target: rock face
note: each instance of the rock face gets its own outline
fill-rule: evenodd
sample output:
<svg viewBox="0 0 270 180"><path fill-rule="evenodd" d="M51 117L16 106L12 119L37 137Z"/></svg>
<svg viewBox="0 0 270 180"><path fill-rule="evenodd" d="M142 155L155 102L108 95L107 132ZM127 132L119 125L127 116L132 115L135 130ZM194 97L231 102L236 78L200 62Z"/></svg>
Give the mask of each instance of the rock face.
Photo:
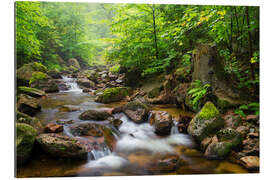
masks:
<svg viewBox="0 0 270 180"><path fill-rule="evenodd" d="M37 99L34 98L30 96L23 94L22 93L19 97L19 99L17 103L17 109L21 112L27 114L31 116L33 116L42 109L41 108L41 107Z"/></svg>
<svg viewBox="0 0 270 180"><path fill-rule="evenodd" d="M40 97L45 96L45 92L41 90L34 88L32 88L24 86L20 86L19 88L18 86L18 93L21 93L26 94L32 97L38 97L36 98Z"/></svg>
<svg viewBox="0 0 270 180"><path fill-rule="evenodd" d="M42 134L36 137L37 142L40 144L42 149L47 153L55 157L60 158L73 158L86 159L87 157L87 152L85 148L85 147L78 143L78 140L71 138L70 137L52 133L48 134Z"/></svg>
<svg viewBox="0 0 270 180"><path fill-rule="evenodd" d="M17 119L16 122L19 123L24 123L30 125L40 132L42 131L42 125L39 119L38 119L34 117L30 117L29 115L22 113L18 111L16 111L16 115Z"/></svg>
<svg viewBox="0 0 270 180"><path fill-rule="evenodd" d="M63 131L63 125L61 125L54 123L49 123L45 126L44 131L46 133L58 133Z"/></svg>
<svg viewBox="0 0 270 180"><path fill-rule="evenodd" d="M80 69L80 65L77 59L73 58L72 58L68 60L68 66L72 66L78 69Z"/></svg>
<svg viewBox="0 0 270 180"><path fill-rule="evenodd" d="M151 111L152 115L150 119L150 124L155 126L155 133L158 135L162 136L169 135L171 130L171 128L173 124L172 117L168 112L162 111Z"/></svg>
<svg viewBox="0 0 270 180"><path fill-rule="evenodd" d="M130 119L136 123L142 123L147 121L148 119L149 108L145 104L135 101L131 101L133 102L130 102L123 107L124 111L124 112Z"/></svg>
<svg viewBox="0 0 270 180"><path fill-rule="evenodd" d="M95 120L100 121L105 120L110 117L112 117L112 116L108 111L102 110L88 110L86 111L81 114L80 114L79 118L82 120Z"/></svg>
<svg viewBox="0 0 270 180"><path fill-rule="evenodd" d="M47 69L45 66L40 63L36 62L31 63L25 64L16 71L17 83L18 86L25 86L29 85L29 82L31 78L33 73L36 72L41 72L46 73Z"/></svg>
<svg viewBox="0 0 270 180"><path fill-rule="evenodd" d="M192 80L199 80L204 84L208 83L209 84L210 84L214 95L216 96L218 100L222 102L221 104L225 105L223 108L226 106L245 104L247 102L246 101L242 99L247 99L250 97L244 97L246 98L240 97L245 94L247 93L243 93L237 92L237 88L231 87L230 79L226 75L224 71L224 66L221 58L218 53L216 46L203 45L199 45L196 49L196 53L194 59L193 57L193 62L194 70L192 76Z"/></svg>
<svg viewBox="0 0 270 180"><path fill-rule="evenodd" d="M207 102L203 107L199 113L192 119L188 127L188 133L194 137L197 141L201 142L203 139L211 134L215 133L224 126L224 120L220 117L220 113L219 112L213 103L209 102Z"/></svg>
<svg viewBox="0 0 270 180"><path fill-rule="evenodd" d="M31 87L43 90L44 91L47 93L50 93L59 92L58 86L56 82L54 80L50 79L42 79L44 80L39 80L34 82L34 83L31 84Z"/></svg>
<svg viewBox="0 0 270 180"><path fill-rule="evenodd" d="M105 103L109 103L119 101L123 99L127 96L128 96L130 92L130 88L124 87L117 87L113 88L108 88L105 90L99 95L97 97L95 100L96 102Z"/></svg>
<svg viewBox="0 0 270 180"><path fill-rule="evenodd" d="M31 154L35 139L35 137L37 133L35 129L31 126L27 124L23 123L16 123L16 148L17 162L18 164L22 164L26 162L30 156Z"/></svg>

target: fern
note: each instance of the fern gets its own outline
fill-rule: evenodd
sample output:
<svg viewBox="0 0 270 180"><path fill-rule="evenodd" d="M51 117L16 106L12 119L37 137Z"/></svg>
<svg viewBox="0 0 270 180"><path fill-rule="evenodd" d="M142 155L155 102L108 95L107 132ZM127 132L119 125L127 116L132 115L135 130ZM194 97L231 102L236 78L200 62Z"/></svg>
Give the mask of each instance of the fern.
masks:
<svg viewBox="0 0 270 180"><path fill-rule="evenodd" d="M199 80L197 80L192 83L192 87L193 88L189 89L188 94L192 95L191 96L191 103L194 109L198 109L198 105L200 100L205 97L207 93L210 86L210 84L207 84L203 85L203 83Z"/></svg>
<svg viewBox="0 0 270 180"><path fill-rule="evenodd" d="M242 117L246 117L246 112L249 111L253 112L255 115L259 115L259 103L255 102L248 104L246 104L239 106L239 108L235 110L235 113L241 116Z"/></svg>

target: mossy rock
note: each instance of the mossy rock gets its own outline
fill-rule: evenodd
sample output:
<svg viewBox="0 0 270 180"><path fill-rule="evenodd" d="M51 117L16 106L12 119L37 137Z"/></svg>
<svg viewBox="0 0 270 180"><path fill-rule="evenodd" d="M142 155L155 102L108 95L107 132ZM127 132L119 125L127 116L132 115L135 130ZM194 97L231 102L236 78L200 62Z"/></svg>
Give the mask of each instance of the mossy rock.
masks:
<svg viewBox="0 0 270 180"><path fill-rule="evenodd" d="M55 69L51 69L53 70L49 70L48 73L49 76L54 79L61 79L62 77L59 70Z"/></svg>
<svg viewBox="0 0 270 180"><path fill-rule="evenodd" d="M109 103L119 101L123 99L130 94L130 91L131 89L127 87L116 87L114 88L108 88L103 91L102 94L99 95L95 100L96 102L105 103Z"/></svg>
<svg viewBox="0 0 270 180"><path fill-rule="evenodd" d="M31 116L34 116L36 113L41 111L41 106L38 100L39 99L37 99L25 94L20 94L19 98L18 96L17 107L18 111L22 112Z"/></svg>
<svg viewBox="0 0 270 180"><path fill-rule="evenodd" d="M45 80L49 79L48 78L48 75L46 73L40 72L33 72L32 76L29 82L29 86L30 85L38 81Z"/></svg>
<svg viewBox="0 0 270 180"><path fill-rule="evenodd" d="M154 98L160 95L161 89L161 87L158 87L151 90L151 91L147 93L147 97L150 98Z"/></svg>
<svg viewBox="0 0 270 180"><path fill-rule="evenodd" d="M40 132L44 129L43 128L42 124L40 120L34 117L32 117L24 113L17 111L16 112L16 122L19 123L24 123L30 125L35 128L38 132Z"/></svg>
<svg viewBox="0 0 270 180"><path fill-rule="evenodd" d="M16 71L17 83L18 86L26 86L28 85L33 73L36 72L41 72L45 73L47 72L47 68L43 65L40 63L36 62L32 62L32 63L25 64Z"/></svg>
<svg viewBox="0 0 270 180"><path fill-rule="evenodd" d="M217 136L219 141L224 142L230 142L233 148L238 146L242 143L242 139L243 139L241 134L237 131L233 129L229 128L225 128L227 129L222 129L217 132Z"/></svg>
<svg viewBox="0 0 270 180"><path fill-rule="evenodd" d="M37 131L31 126L27 124L23 123L16 123L16 148L17 164L22 164L26 162L28 160L31 155L36 135L37 135Z"/></svg>
<svg viewBox="0 0 270 180"><path fill-rule="evenodd" d="M150 110L148 106L146 104L136 101L132 101L128 103L124 106L124 110L129 110L136 111L138 109L144 109L149 111Z"/></svg>
<svg viewBox="0 0 270 180"><path fill-rule="evenodd" d="M123 108L124 113L128 116L129 119L136 123L142 123L147 121L148 119L149 107L146 105L140 102L136 101L132 101L125 105Z"/></svg>
<svg viewBox="0 0 270 180"><path fill-rule="evenodd" d="M207 102L203 107L199 113L192 119L188 127L188 133L193 136L196 140L200 142L205 138L215 133L224 126L224 120L222 119L218 110L212 102Z"/></svg>
<svg viewBox="0 0 270 180"><path fill-rule="evenodd" d="M81 68L79 63L77 59L73 58L72 58L68 60L68 65L71 67L72 66L76 68L76 69L80 69Z"/></svg>
<svg viewBox="0 0 270 180"><path fill-rule="evenodd" d="M213 143L208 146L206 150L204 155L208 158L213 159L224 159L231 151L233 146L232 145L230 142L215 142L217 143Z"/></svg>
<svg viewBox="0 0 270 180"><path fill-rule="evenodd" d="M45 92L41 90L34 88L24 86L20 86L19 88L18 86L18 94L19 94L23 93L28 95L32 97L40 97L45 96Z"/></svg>

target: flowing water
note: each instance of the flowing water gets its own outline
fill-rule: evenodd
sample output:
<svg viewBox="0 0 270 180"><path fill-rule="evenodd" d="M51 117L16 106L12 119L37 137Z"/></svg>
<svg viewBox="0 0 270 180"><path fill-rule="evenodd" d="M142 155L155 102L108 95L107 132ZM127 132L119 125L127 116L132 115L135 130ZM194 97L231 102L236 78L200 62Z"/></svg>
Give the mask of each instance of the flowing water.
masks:
<svg viewBox="0 0 270 180"><path fill-rule="evenodd" d="M148 171L149 167L149 162L153 161L157 156L169 154L177 154L184 163L178 168L171 172L166 174L184 174L227 173L247 173L248 171L239 165L233 164L227 161L207 160L203 156L196 148L195 144L189 135L179 133L175 121L169 136L165 137L159 137L154 132L154 128L148 123L137 124L129 120L125 114L119 113L114 116L121 119L123 122L119 128L119 132L116 136L117 140L115 151L111 152L108 147L103 147L97 150L91 150L86 161L66 160L60 160L49 156L39 151L34 153L30 160L26 165L17 168L17 177L41 177L64 176L86 176L131 175L140 175L153 174ZM108 109L120 104L119 103L107 104L102 104L94 102L94 97L82 92L73 78L63 77L63 81L68 84L69 90L58 93L48 94L47 98L41 99L42 111L36 116L41 120L44 125L52 121L62 121L64 122L72 120L74 124L86 122L78 119L79 114L88 109ZM172 114L173 118L177 117L181 114L186 113L174 107L154 106L153 110L164 110ZM61 112L57 109L63 105L70 105L81 110L72 112ZM84 137L75 136L71 133L69 127L68 123L64 125L64 134L68 136L83 139ZM94 123L107 123L102 121Z"/></svg>

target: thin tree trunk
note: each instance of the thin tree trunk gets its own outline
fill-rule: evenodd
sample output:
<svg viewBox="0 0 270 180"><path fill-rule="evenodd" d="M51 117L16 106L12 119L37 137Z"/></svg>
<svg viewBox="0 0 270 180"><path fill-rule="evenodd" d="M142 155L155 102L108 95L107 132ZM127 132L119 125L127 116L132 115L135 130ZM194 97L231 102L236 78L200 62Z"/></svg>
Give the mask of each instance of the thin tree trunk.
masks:
<svg viewBox="0 0 270 180"><path fill-rule="evenodd" d="M152 9L153 21L154 35L154 41L156 52L156 59L160 58L159 57L158 47L157 42L156 28L155 15L155 6L153 3Z"/></svg>
<svg viewBox="0 0 270 180"><path fill-rule="evenodd" d="M246 18L248 30L249 44L249 61L251 72L251 76L253 80L255 79L254 74L254 69L253 65L250 61L251 57L252 59L253 50L252 46L252 42L251 38L252 39L250 30L250 26L249 15L248 7L245 8Z"/></svg>

